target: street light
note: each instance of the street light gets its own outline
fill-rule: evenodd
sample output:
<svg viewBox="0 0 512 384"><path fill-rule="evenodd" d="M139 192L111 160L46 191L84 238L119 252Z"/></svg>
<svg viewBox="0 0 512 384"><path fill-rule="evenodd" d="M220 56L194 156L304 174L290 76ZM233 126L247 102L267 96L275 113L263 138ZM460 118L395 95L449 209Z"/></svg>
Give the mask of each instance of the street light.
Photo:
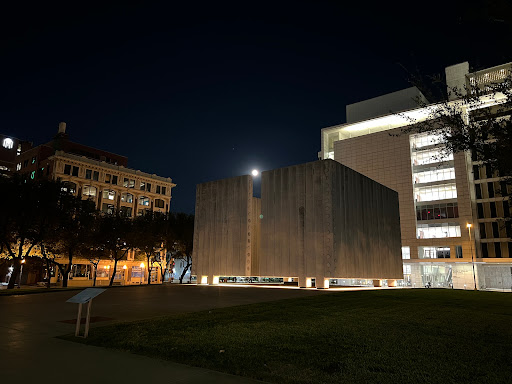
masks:
<svg viewBox="0 0 512 384"><path fill-rule="evenodd" d="M22 259L21 262L20 275L19 279L18 288L20 288L21 284L22 277L23 265L25 263L25 259Z"/></svg>
<svg viewBox="0 0 512 384"><path fill-rule="evenodd" d="M472 265L474 282L474 289L476 292L477 288L476 281L475 268L474 257L473 253L472 244L471 230L472 224L468 223L467 222L467 227L469 232L470 248L472 261Z"/></svg>
<svg viewBox="0 0 512 384"><path fill-rule="evenodd" d="M140 278L140 284L142 284L143 276L143 270L145 266L145 265L142 261L140 265L141 270L140 273L141 273Z"/></svg>

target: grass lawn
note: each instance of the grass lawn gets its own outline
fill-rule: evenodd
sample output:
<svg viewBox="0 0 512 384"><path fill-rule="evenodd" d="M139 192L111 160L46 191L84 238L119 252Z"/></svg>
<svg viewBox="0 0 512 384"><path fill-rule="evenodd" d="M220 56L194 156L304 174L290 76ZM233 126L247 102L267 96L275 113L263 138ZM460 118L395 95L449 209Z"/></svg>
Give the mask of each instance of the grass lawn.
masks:
<svg viewBox="0 0 512 384"><path fill-rule="evenodd" d="M88 339L65 338L89 344L117 349L276 383L512 383L512 295L501 293L426 289L343 292L185 314L92 329Z"/></svg>

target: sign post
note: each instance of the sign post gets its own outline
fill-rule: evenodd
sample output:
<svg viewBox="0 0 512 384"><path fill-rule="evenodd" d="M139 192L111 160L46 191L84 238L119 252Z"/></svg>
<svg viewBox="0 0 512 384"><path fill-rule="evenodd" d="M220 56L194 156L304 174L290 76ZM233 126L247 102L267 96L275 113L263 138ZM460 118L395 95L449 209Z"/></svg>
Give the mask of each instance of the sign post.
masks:
<svg viewBox="0 0 512 384"><path fill-rule="evenodd" d="M75 331L75 336L82 337L86 338L88 336L90 321L90 314L91 310L92 300L94 298L105 291L107 289L97 288L87 288L76 295L67 300L66 302L75 303L79 304L78 309L77 321ZM82 305L87 303L87 311L86 318L84 335L80 336L80 329L82 310Z"/></svg>

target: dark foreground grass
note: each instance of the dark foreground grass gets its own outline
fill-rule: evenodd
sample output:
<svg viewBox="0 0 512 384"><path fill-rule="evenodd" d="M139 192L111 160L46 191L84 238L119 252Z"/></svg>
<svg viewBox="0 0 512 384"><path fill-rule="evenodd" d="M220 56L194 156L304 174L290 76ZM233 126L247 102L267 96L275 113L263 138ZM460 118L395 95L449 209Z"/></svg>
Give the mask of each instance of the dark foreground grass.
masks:
<svg viewBox="0 0 512 384"><path fill-rule="evenodd" d="M426 290L395 290L342 292L311 297L227 308L96 328L92 329L88 340L65 337L89 344L113 348L277 383L512 383L512 295L500 293L442 290Z"/></svg>

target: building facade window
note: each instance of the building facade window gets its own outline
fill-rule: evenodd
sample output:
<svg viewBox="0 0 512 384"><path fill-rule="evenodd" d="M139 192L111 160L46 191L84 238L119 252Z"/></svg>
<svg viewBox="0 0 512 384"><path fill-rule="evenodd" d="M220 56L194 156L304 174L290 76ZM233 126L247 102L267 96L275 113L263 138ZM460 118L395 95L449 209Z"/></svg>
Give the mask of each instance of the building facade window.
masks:
<svg viewBox="0 0 512 384"><path fill-rule="evenodd" d="M417 238L420 239L442 238L451 237L461 237L460 225L457 223L437 223L435 224L417 224Z"/></svg>
<svg viewBox="0 0 512 384"><path fill-rule="evenodd" d="M85 174L85 178L87 179L91 179L92 177L92 170L88 169L86 169Z"/></svg>
<svg viewBox="0 0 512 384"><path fill-rule="evenodd" d="M124 217L131 217L132 215L132 207L122 206L120 208L120 215Z"/></svg>
<svg viewBox="0 0 512 384"><path fill-rule="evenodd" d="M139 205L148 206L149 206L150 201L149 197L141 196L139 199Z"/></svg>
<svg viewBox="0 0 512 384"><path fill-rule="evenodd" d="M447 184L424 187L417 187L414 191L416 202L432 201L448 199L452 199L457 197L457 191L455 183L451 184Z"/></svg>
<svg viewBox="0 0 512 384"><path fill-rule="evenodd" d="M114 214L114 205L106 203L103 203L102 208L102 212L108 214Z"/></svg>
<svg viewBox="0 0 512 384"><path fill-rule="evenodd" d="M78 177L79 171L79 167L75 166L73 166L72 169L72 176Z"/></svg>
<svg viewBox="0 0 512 384"><path fill-rule="evenodd" d="M75 194L76 192L76 184L72 182L66 181L65 183L64 181L61 189L63 190L61 191L72 193L70 194Z"/></svg>
<svg viewBox="0 0 512 384"><path fill-rule="evenodd" d="M406 246L408 247L403 247L401 248L402 254L402 259L410 259L410 247Z"/></svg>
<svg viewBox="0 0 512 384"><path fill-rule="evenodd" d="M104 182L108 184L110 184L112 179L112 175L107 173L105 175Z"/></svg>
<svg viewBox="0 0 512 384"><path fill-rule="evenodd" d="M135 186L135 180L126 178L124 178L123 185L125 187L130 188L134 188Z"/></svg>
<svg viewBox="0 0 512 384"><path fill-rule="evenodd" d="M140 189L141 191L145 191L145 189L146 183L144 182L140 182Z"/></svg>
<svg viewBox="0 0 512 384"><path fill-rule="evenodd" d="M97 188L93 186L91 186L87 185L83 187L83 195L86 196L93 197L97 196Z"/></svg>
<svg viewBox="0 0 512 384"><path fill-rule="evenodd" d="M159 199L155 199L154 204L155 202L155 207L160 208L164 208L165 204L163 200Z"/></svg>
<svg viewBox="0 0 512 384"><path fill-rule="evenodd" d="M113 175L112 177L112 181L111 184L116 185L118 184L118 177L117 175Z"/></svg>
<svg viewBox="0 0 512 384"><path fill-rule="evenodd" d="M481 243L482 252L482 256L483 258L487 258L489 257L488 252L488 248L487 243Z"/></svg>
<svg viewBox="0 0 512 384"><path fill-rule="evenodd" d="M480 184L475 184L475 188L476 196L477 199L482 199L482 195L481 186Z"/></svg>
<svg viewBox="0 0 512 384"><path fill-rule="evenodd" d="M495 218L497 217L496 204L495 202L491 202L490 204L490 208L491 218Z"/></svg>
<svg viewBox="0 0 512 384"><path fill-rule="evenodd" d="M428 220L436 220L450 218L455 218L459 217L458 208L458 203L446 203L444 204L422 205L416 207L417 221Z"/></svg>
<svg viewBox="0 0 512 384"><path fill-rule="evenodd" d="M447 247L418 247L418 256L420 259L424 259L428 258L433 259L450 258L450 247L445 246Z"/></svg>
<svg viewBox="0 0 512 384"><path fill-rule="evenodd" d="M133 203L133 195L129 193L122 193L121 198L121 202L129 203Z"/></svg>
<svg viewBox="0 0 512 384"><path fill-rule="evenodd" d="M147 192L151 192L152 185L150 184L152 183L147 183L146 186L146 190Z"/></svg>
<svg viewBox="0 0 512 384"><path fill-rule="evenodd" d="M161 194L166 195L166 187L164 186L162 186Z"/></svg>
<svg viewBox="0 0 512 384"><path fill-rule="evenodd" d="M480 223L479 226L480 233L480 237L481 239L485 239L486 237L486 228L485 223Z"/></svg>
<svg viewBox="0 0 512 384"><path fill-rule="evenodd" d="M115 191L111 190L104 190L103 193L103 199L114 200L115 198Z"/></svg>
<svg viewBox="0 0 512 384"><path fill-rule="evenodd" d="M495 251L495 256L496 258L500 258L502 257L501 250L501 244L499 243L494 243Z"/></svg>
<svg viewBox="0 0 512 384"><path fill-rule="evenodd" d="M495 239L500 238L499 225L497 222L492 222L492 226L493 236Z"/></svg>
<svg viewBox="0 0 512 384"><path fill-rule="evenodd" d="M156 191L154 191L158 194L160 194L161 190L161 188L158 184L156 187Z"/></svg>
<svg viewBox="0 0 512 384"><path fill-rule="evenodd" d="M457 245L455 246L456 258L463 258L462 247L461 245Z"/></svg>
<svg viewBox="0 0 512 384"><path fill-rule="evenodd" d="M22 164L21 163L17 163L16 168L17 171L20 171L21 170L21 166Z"/></svg>
<svg viewBox="0 0 512 384"><path fill-rule="evenodd" d="M432 168L428 171L416 172L414 174L414 184L429 183L438 181L451 180L455 179L455 170L452 166L451 168L447 168L443 169Z"/></svg>
<svg viewBox="0 0 512 384"><path fill-rule="evenodd" d="M93 179L94 181L98 181L99 179L99 173L98 171L94 171L93 174Z"/></svg>
<svg viewBox="0 0 512 384"><path fill-rule="evenodd" d="M489 198L493 198L495 196L494 185L491 181L490 183L487 183L488 187L488 194Z"/></svg>

